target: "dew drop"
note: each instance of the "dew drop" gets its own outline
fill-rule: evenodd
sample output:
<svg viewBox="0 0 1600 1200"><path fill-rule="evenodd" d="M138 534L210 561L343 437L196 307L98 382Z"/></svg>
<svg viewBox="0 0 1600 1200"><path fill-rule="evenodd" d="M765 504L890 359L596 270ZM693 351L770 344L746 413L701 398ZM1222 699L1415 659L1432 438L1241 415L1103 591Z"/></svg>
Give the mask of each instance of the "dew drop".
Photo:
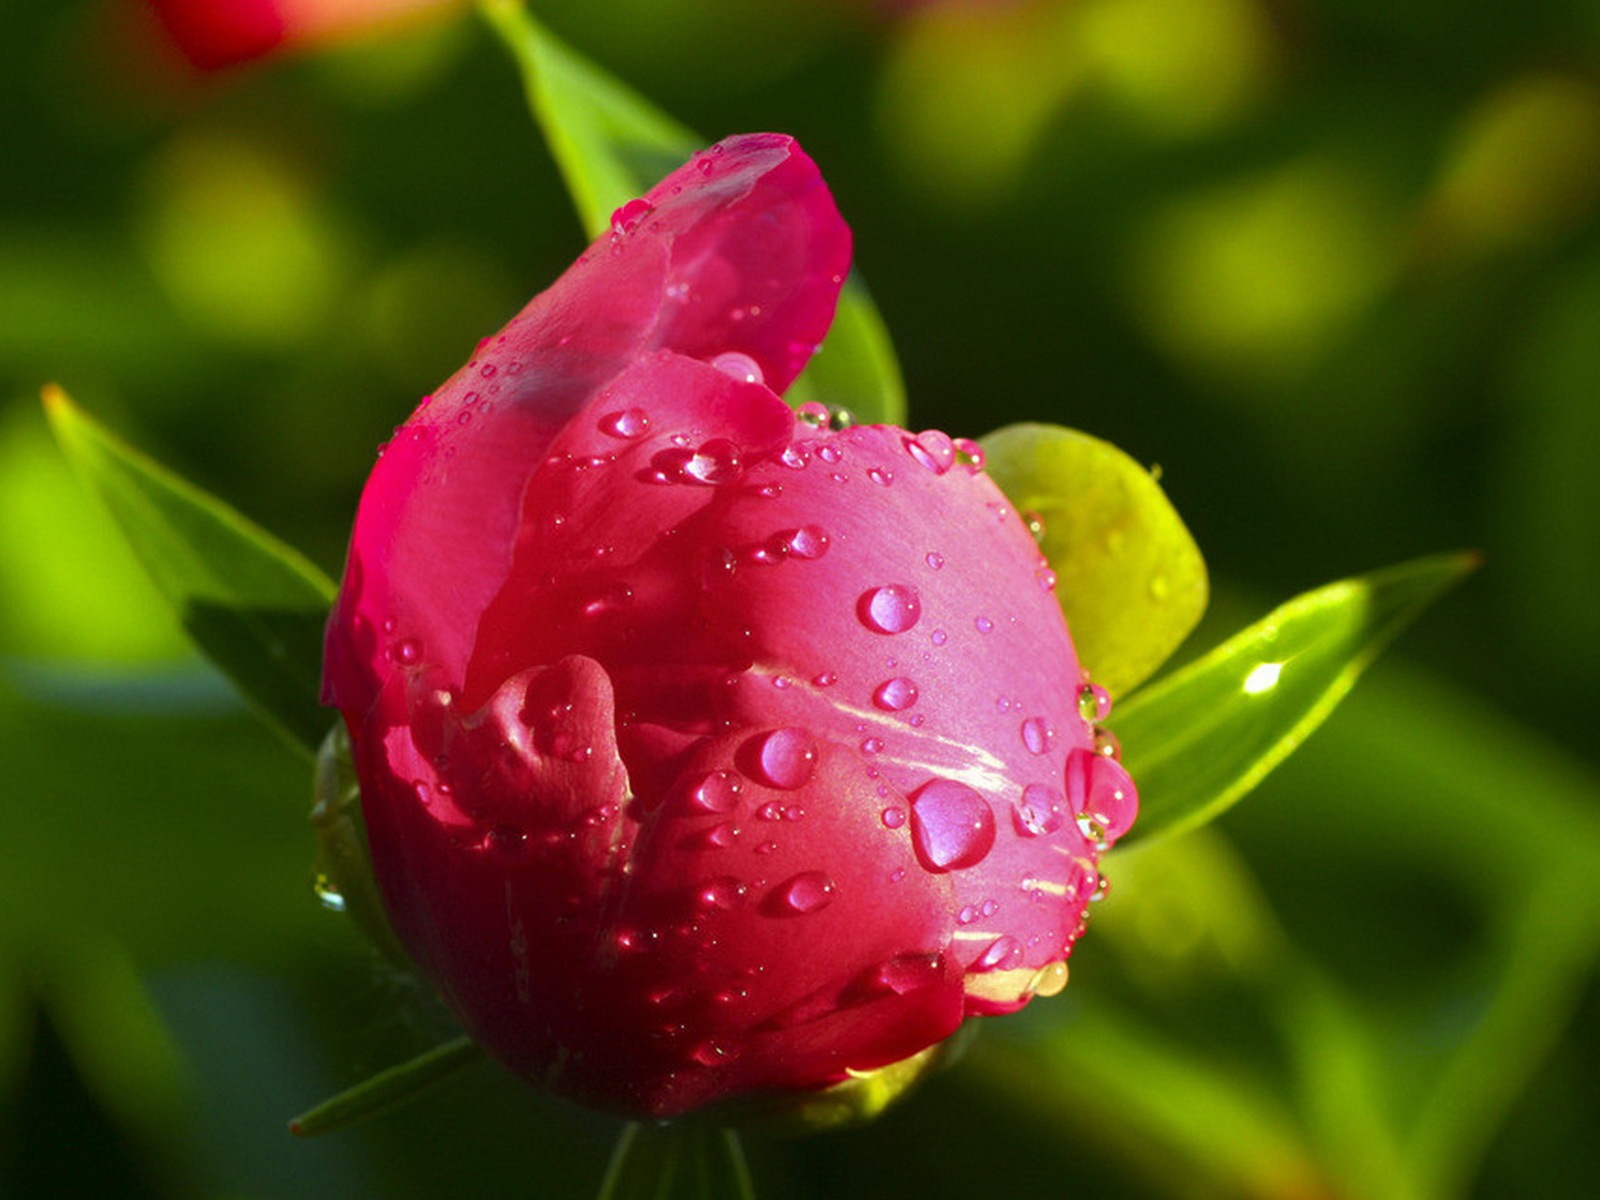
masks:
<svg viewBox="0 0 1600 1200"><path fill-rule="evenodd" d="M981 471L986 462L986 452L980 444L969 439L959 438L953 440L953 447L959 459L974 473Z"/></svg>
<svg viewBox="0 0 1600 1200"><path fill-rule="evenodd" d="M872 699L875 706L888 711L901 711L910 707L916 703L919 693L916 684L908 678L897 677L884 682L874 691Z"/></svg>
<svg viewBox="0 0 1600 1200"><path fill-rule="evenodd" d="M1036 512L1030 510L1020 514L1021 519L1036 543L1041 543L1045 535L1045 525L1043 517Z"/></svg>
<svg viewBox="0 0 1600 1200"><path fill-rule="evenodd" d="M980 634L989 634L994 628L994 622L989 618L985 616L980 616L975 619L974 623L975 627Z"/></svg>
<svg viewBox="0 0 1600 1200"><path fill-rule="evenodd" d="M1038 970L1030 981L1026 989L1029 993L1046 998L1057 995L1066 987L1069 976L1068 964L1064 961L1057 961L1047 964Z"/></svg>
<svg viewBox="0 0 1600 1200"><path fill-rule="evenodd" d="M611 436L624 439L633 439L641 436L650 429L651 422L647 413L642 408L633 407L605 414L599 420L598 424L601 431Z"/></svg>
<svg viewBox="0 0 1600 1200"><path fill-rule="evenodd" d="M726 911L736 908L744 899L748 891L746 885L732 876L721 876L705 882L699 889L696 895L696 900L702 908Z"/></svg>
<svg viewBox="0 0 1600 1200"><path fill-rule="evenodd" d="M819 688L823 688L830 687L837 683L839 677L836 672L828 671L824 671L813 677L812 683Z"/></svg>
<svg viewBox="0 0 1600 1200"><path fill-rule="evenodd" d="M1054 591L1057 586L1058 578L1054 570L1047 566L1038 568L1036 575L1036 582L1042 591Z"/></svg>
<svg viewBox="0 0 1600 1200"><path fill-rule="evenodd" d="M1055 732L1044 718L1036 716L1023 720L1020 730L1023 744L1031 754L1042 755L1048 752L1055 735Z"/></svg>
<svg viewBox="0 0 1600 1200"><path fill-rule="evenodd" d="M1094 684L1086 684L1078 692L1077 701L1079 714L1086 722L1095 723L1103 721L1110 715L1112 708L1112 697L1104 688Z"/></svg>
<svg viewBox="0 0 1600 1200"><path fill-rule="evenodd" d="M921 786L910 798L913 847L922 865L929 871L941 872L972 867L987 855L995 840L995 822L989 802L971 787L953 780L936 778Z"/></svg>
<svg viewBox="0 0 1600 1200"><path fill-rule="evenodd" d="M720 1066L733 1060L736 1056L736 1049L732 1043L721 1039L708 1039L696 1045L690 1053L689 1058L699 1066L709 1068Z"/></svg>
<svg viewBox="0 0 1600 1200"><path fill-rule="evenodd" d="M891 806L882 810L881 817L882 824L888 829L899 829L905 824L906 818L905 810L897 806Z"/></svg>
<svg viewBox="0 0 1600 1200"><path fill-rule="evenodd" d="M797 447L791 445L784 448L779 457L779 462L787 468L796 470L805 468L808 461L804 453Z"/></svg>
<svg viewBox="0 0 1600 1200"><path fill-rule="evenodd" d="M937 475L941 475L948 471L956 460L956 448L948 436L938 430L931 430L914 437L909 435L905 437L903 443L910 456L921 466Z"/></svg>
<svg viewBox="0 0 1600 1200"><path fill-rule="evenodd" d="M916 591L906 584L889 584L868 590L860 596L857 607L859 618L866 627L882 634L899 634L911 629L920 617L920 600Z"/></svg>
<svg viewBox="0 0 1600 1200"><path fill-rule="evenodd" d="M737 806L739 795L742 790L742 782L736 773L726 770L714 770L705 775L689 793L690 806L702 812L713 813L723 813L731 811Z"/></svg>
<svg viewBox="0 0 1600 1200"><path fill-rule="evenodd" d="M346 901L329 876L320 872L315 878L313 884L313 889L318 900L324 908L334 912L346 912Z"/></svg>
<svg viewBox="0 0 1600 1200"><path fill-rule="evenodd" d="M948 642L948 634L943 629L938 629L933 631L930 637L931 644L937 647L942 647Z"/></svg>
<svg viewBox="0 0 1600 1200"><path fill-rule="evenodd" d="M894 477L892 472L876 467L868 468L867 477L874 483L886 487L892 484Z"/></svg>
<svg viewBox="0 0 1600 1200"><path fill-rule="evenodd" d="M768 786L785 790L799 789L808 782L816 769L818 750L814 737L807 730L796 727L786 727L760 734L749 743L757 779Z"/></svg>
<svg viewBox="0 0 1600 1200"><path fill-rule="evenodd" d="M738 449L730 440L719 438L704 442L681 467L683 478L707 485L715 485L727 482L737 477L742 465Z"/></svg>
<svg viewBox="0 0 1600 1200"><path fill-rule="evenodd" d="M939 570L943 568L946 561L943 555L937 552L929 552L925 557L925 561L928 567L933 570Z"/></svg>
<svg viewBox="0 0 1600 1200"><path fill-rule="evenodd" d="M777 535L785 542L789 554L796 558L806 560L814 560L826 553L830 544L830 538L824 530L815 525L807 525Z"/></svg>
<svg viewBox="0 0 1600 1200"><path fill-rule="evenodd" d="M860 748L864 754L873 755L880 753L884 748L885 742L880 738L874 736L865 738L861 743Z"/></svg>
<svg viewBox="0 0 1600 1200"><path fill-rule="evenodd" d="M409 666L414 665L420 660L422 651L420 642L413 638L407 638L396 643L390 650L390 656L393 661L403 666Z"/></svg>
<svg viewBox="0 0 1600 1200"><path fill-rule="evenodd" d="M1009 935L1002 935L989 945L973 964L970 970L975 973L984 973L996 970L1008 965L1021 955L1021 947L1017 940Z"/></svg>
<svg viewBox="0 0 1600 1200"><path fill-rule="evenodd" d="M764 383L764 376L760 365L751 356L738 352L726 352L711 359L710 365L724 374L740 382L759 384Z"/></svg>
<svg viewBox="0 0 1600 1200"><path fill-rule="evenodd" d="M1025 786L1014 814L1017 831L1024 836L1045 836L1058 830L1065 822L1064 796L1061 792L1046 785L1036 783Z"/></svg>
<svg viewBox="0 0 1600 1200"><path fill-rule="evenodd" d="M1102 726L1096 725L1092 731L1094 742L1094 753L1104 756L1120 761L1121 754L1119 741L1111 731Z"/></svg>
<svg viewBox="0 0 1600 1200"><path fill-rule="evenodd" d="M875 988L899 995L903 995L938 982L943 977L944 955L936 953L908 953L896 956L880 965L874 973L872 982Z"/></svg>
<svg viewBox="0 0 1600 1200"><path fill-rule="evenodd" d="M814 429L820 429L828 423L830 413L826 405L812 400L800 405L796 412L797 419L802 423ZM825 461L837 461L831 458Z"/></svg>
<svg viewBox="0 0 1600 1200"><path fill-rule="evenodd" d="M1066 775L1069 802L1073 811L1103 830L1106 842L1113 842L1127 832L1137 815L1138 801L1136 788L1126 770L1114 759L1079 748L1068 756Z"/></svg>
<svg viewBox="0 0 1600 1200"><path fill-rule="evenodd" d="M629 201L615 210L611 217L611 226L613 234L620 236L628 234L638 227L640 222L654 211L654 206L647 200L641 197Z"/></svg>
<svg viewBox="0 0 1600 1200"><path fill-rule="evenodd" d="M780 886L775 894L780 908L794 914L805 915L819 911L831 903L835 894L835 885L827 875L818 871L808 871L796 875Z"/></svg>

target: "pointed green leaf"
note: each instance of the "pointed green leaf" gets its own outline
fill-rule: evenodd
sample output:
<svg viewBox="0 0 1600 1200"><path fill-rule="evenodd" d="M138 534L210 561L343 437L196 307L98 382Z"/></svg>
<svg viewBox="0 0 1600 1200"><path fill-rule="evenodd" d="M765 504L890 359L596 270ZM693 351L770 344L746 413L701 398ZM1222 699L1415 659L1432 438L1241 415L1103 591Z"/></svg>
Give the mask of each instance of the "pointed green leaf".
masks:
<svg viewBox="0 0 1600 1200"><path fill-rule="evenodd" d="M557 40L529 14L520 0L482 0L484 13L518 63L532 112L548 142L588 236L597 238L610 228L611 214L627 201L642 194L708 142ZM834 322L821 350L785 396L792 405L812 400L850 409L860 421L900 424L905 420L905 389L886 328L859 275L852 273L841 296Z"/></svg>
<svg viewBox="0 0 1600 1200"><path fill-rule="evenodd" d="M599 1200L754 1200L754 1190L738 1135L731 1129L696 1119L665 1125L628 1124L620 1134L599 1193Z"/></svg>
<svg viewBox="0 0 1600 1200"><path fill-rule="evenodd" d="M1081 662L1101 686L1120 697L1148 677L1177 647L1202 616L1208 597L1207 573L1199 550L1152 473L1113 445L1066 428L1038 423L1006 426L982 439L989 474L1019 511L1036 513L1044 523L1041 548L1059 579L1057 591Z"/></svg>
<svg viewBox="0 0 1600 1200"><path fill-rule="evenodd" d="M332 719L318 704L322 632L335 587L312 563L228 507L120 441L76 407L59 388L50 387L44 393L46 411L61 446L76 469L102 497L155 584L178 612L182 626L195 643L241 690L268 722L309 754L313 755Z"/></svg>
<svg viewBox="0 0 1600 1200"><path fill-rule="evenodd" d="M1295 598L1187 667L1127 701L1115 715L1113 726L1123 746L1124 763L1140 789L1140 817L1124 844L1194 828L1216 817L1248 792L1324 720L1386 644L1433 600L1478 564L1475 554L1450 554L1431 557L1329 585Z"/></svg>
<svg viewBox="0 0 1600 1200"><path fill-rule="evenodd" d="M470 1037L462 1036L387 1070L333 1097L290 1121L289 1131L299 1137L314 1137L334 1132L392 1109L414 1098L423 1090L482 1057L483 1051Z"/></svg>

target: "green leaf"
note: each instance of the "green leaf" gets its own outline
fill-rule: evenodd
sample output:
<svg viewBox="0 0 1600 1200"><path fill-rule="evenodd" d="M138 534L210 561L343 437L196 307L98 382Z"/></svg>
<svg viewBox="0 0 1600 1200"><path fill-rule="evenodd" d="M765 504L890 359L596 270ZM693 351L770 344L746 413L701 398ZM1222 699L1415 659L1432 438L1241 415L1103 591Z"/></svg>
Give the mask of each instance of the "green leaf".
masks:
<svg viewBox="0 0 1600 1200"><path fill-rule="evenodd" d="M309 755L314 753L331 720L318 705L322 632L335 587L312 563L226 506L120 441L73 405L64 392L52 386L44 391L45 408L59 443L78 472L103 499L150 576L174 608L191 640L236 684L266 720Z"/></svg>
<svg viewBox="0 0 1600 1200"><path fill-rule="evenodd" d="M556 39L529 14L520 0L483 0L482 11L518 63L532 112L545 135L588 236L595 239L609 229L612 212L648 190L708 142ZM832 327L821 349L785 397L793 406L812 400L850 409L860 421L903 424L906 410L904 385L887 330L859 274L852 273L843 291Z"/></svg>
<svg viewBox="0 0 1600 1200"><path fill-rule="evenodd" d="M314 1137L334 1132L387 1111L412 1099L425 1089L482 1057L482 1050L470 1037L462 1036L387 1070L333 1097L290 1121L289 1131L299 1137Z"/></svg>
<svg viewBox="0 0 1600 1200"><path fill-rule="evenodd" d="M620 1134L599 1193L599 1200L754 1200L754 1190L738 1136L732 1129L698 1120L689 1120L667 1125L628 1124Z"/></svg>
<svg viewBox="0 0 1600 1200"><path fill-rule="evenodd" d="M1293 599L1194 663L1129 700L1116 715L1113 725L1123 746L1125 764L1140 788L1140 818L1124 844L1194 828L1216 817L1242 797L1286 757L1328 716L1367 666L1398 632L1444 591L1478 564L1474 554L1449 554L1430 557L1324 587Z"/></svg>
<svg viewBox="0 0 1600 1200"><path fill-rule="evenodd" d="M983 438L988 473L1020 512L1035 512L1043 521L1042 549L1059 579L1058 592L1082 665L1114 696L1122 696L1149 676L1173 652L1200 619L1208 599L1207 574L1200 551L1151 472L1111 444L1060 426L1024 424L1005 427Z"/></svg>

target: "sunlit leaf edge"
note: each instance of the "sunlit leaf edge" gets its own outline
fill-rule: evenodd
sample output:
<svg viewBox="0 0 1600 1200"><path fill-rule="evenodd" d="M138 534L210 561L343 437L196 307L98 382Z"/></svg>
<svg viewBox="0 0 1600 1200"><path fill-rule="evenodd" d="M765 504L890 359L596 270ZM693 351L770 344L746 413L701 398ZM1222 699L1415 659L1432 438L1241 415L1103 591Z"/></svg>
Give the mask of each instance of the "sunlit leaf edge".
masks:
<svg viewBox="0 0 1600 1200"><path fill-rule="evenodd" d="M288 1127L295 1136L308 1138L325 1135L381 1114L409 1101L435 1083L450 1076L483 1056L482 1048L468 1036L463 1035L386 1070L336 1095L291 1120Z"/></svg>
<svg viewBox="0 0 1600 1200"><path fill-rule="evenodd" d="M310 615L325 612L336 592L335 585L310 560L225 504L115 436L76 405L61 387L51 384L42 389L43 404L51 428L74 469L103 501L160 593L169 601L196 646L234 682L259 716L293 746L313 756L329 722L317 704L314 689L306 695L304 705L291 709L258 687L193 634L185 607L196 595L167 573L152 550L156 541L228 596L235 615L253 636L245 645L270 672L278 672L286 664L273 650L283 644L249 615L236 570L210 559L161 514L162 501L178 506L210 526L295 596L296 609ZM301 678L314 680L320 675L320 660L286 665ZM160 534L139 533L132 507L142 507L141 519Z"/></svg>
<svg viewBox="0 0 1600 1200"><path fill-rule="evenodd" d="M1125 766L1141 788L1141 817L1119 845L1119 850L1185 832L1215 819L1242 798L1305 740L1339 704L1358 678L1400 631L1445 591L1482 564L1478 552L1466 551L1429 556L1361 576L1338 581L1295 597L1231 637L1198 660L1129 698L1113 722L1123 746ZM1183 804L1167 805L1146 788L1153 762L1182 751L1183 744L1160 746L1141 736L1139 726L1182 700L1184 689L1200 685L1213 673L1232 670L1289 623L1338 606L1371 601L1376 596L1389 604L1373 606L1378 614L1356 652L1333 671L1313 702L1295 716L1265 751L1243 763L1227 786L1208 796L1198 796Z"/></svg>

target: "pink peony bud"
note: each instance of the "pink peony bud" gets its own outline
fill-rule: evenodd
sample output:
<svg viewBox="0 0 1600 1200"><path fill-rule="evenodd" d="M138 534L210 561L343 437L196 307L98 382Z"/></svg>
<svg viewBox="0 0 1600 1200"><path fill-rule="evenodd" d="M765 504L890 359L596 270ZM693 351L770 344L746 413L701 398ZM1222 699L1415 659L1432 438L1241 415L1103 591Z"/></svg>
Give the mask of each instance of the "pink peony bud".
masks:
<svg viewBox="0 0 1600 1200"><path fill-rule="evenodd" d="M324 699L342 709L352 735L375 874L399 939L477 1039L514 1071L556 1092L615 1113L663 1117L758 1093L814 1091L915 1055L954 1033L965 1016L1008 1012L1062 985L1105 845L1126 830L1137 801L1125 772L1093 747L1102 694L1086 687L1045 565L1027 529L984 472L976 446L881 425L833 430L823 411L794 413L778 398L825 335L850 258L850 237L815 166L788 137L750 134L712 147L616 214L612 230L419 408L383 451L360 505L342 592L328 631Z"/></svg>

